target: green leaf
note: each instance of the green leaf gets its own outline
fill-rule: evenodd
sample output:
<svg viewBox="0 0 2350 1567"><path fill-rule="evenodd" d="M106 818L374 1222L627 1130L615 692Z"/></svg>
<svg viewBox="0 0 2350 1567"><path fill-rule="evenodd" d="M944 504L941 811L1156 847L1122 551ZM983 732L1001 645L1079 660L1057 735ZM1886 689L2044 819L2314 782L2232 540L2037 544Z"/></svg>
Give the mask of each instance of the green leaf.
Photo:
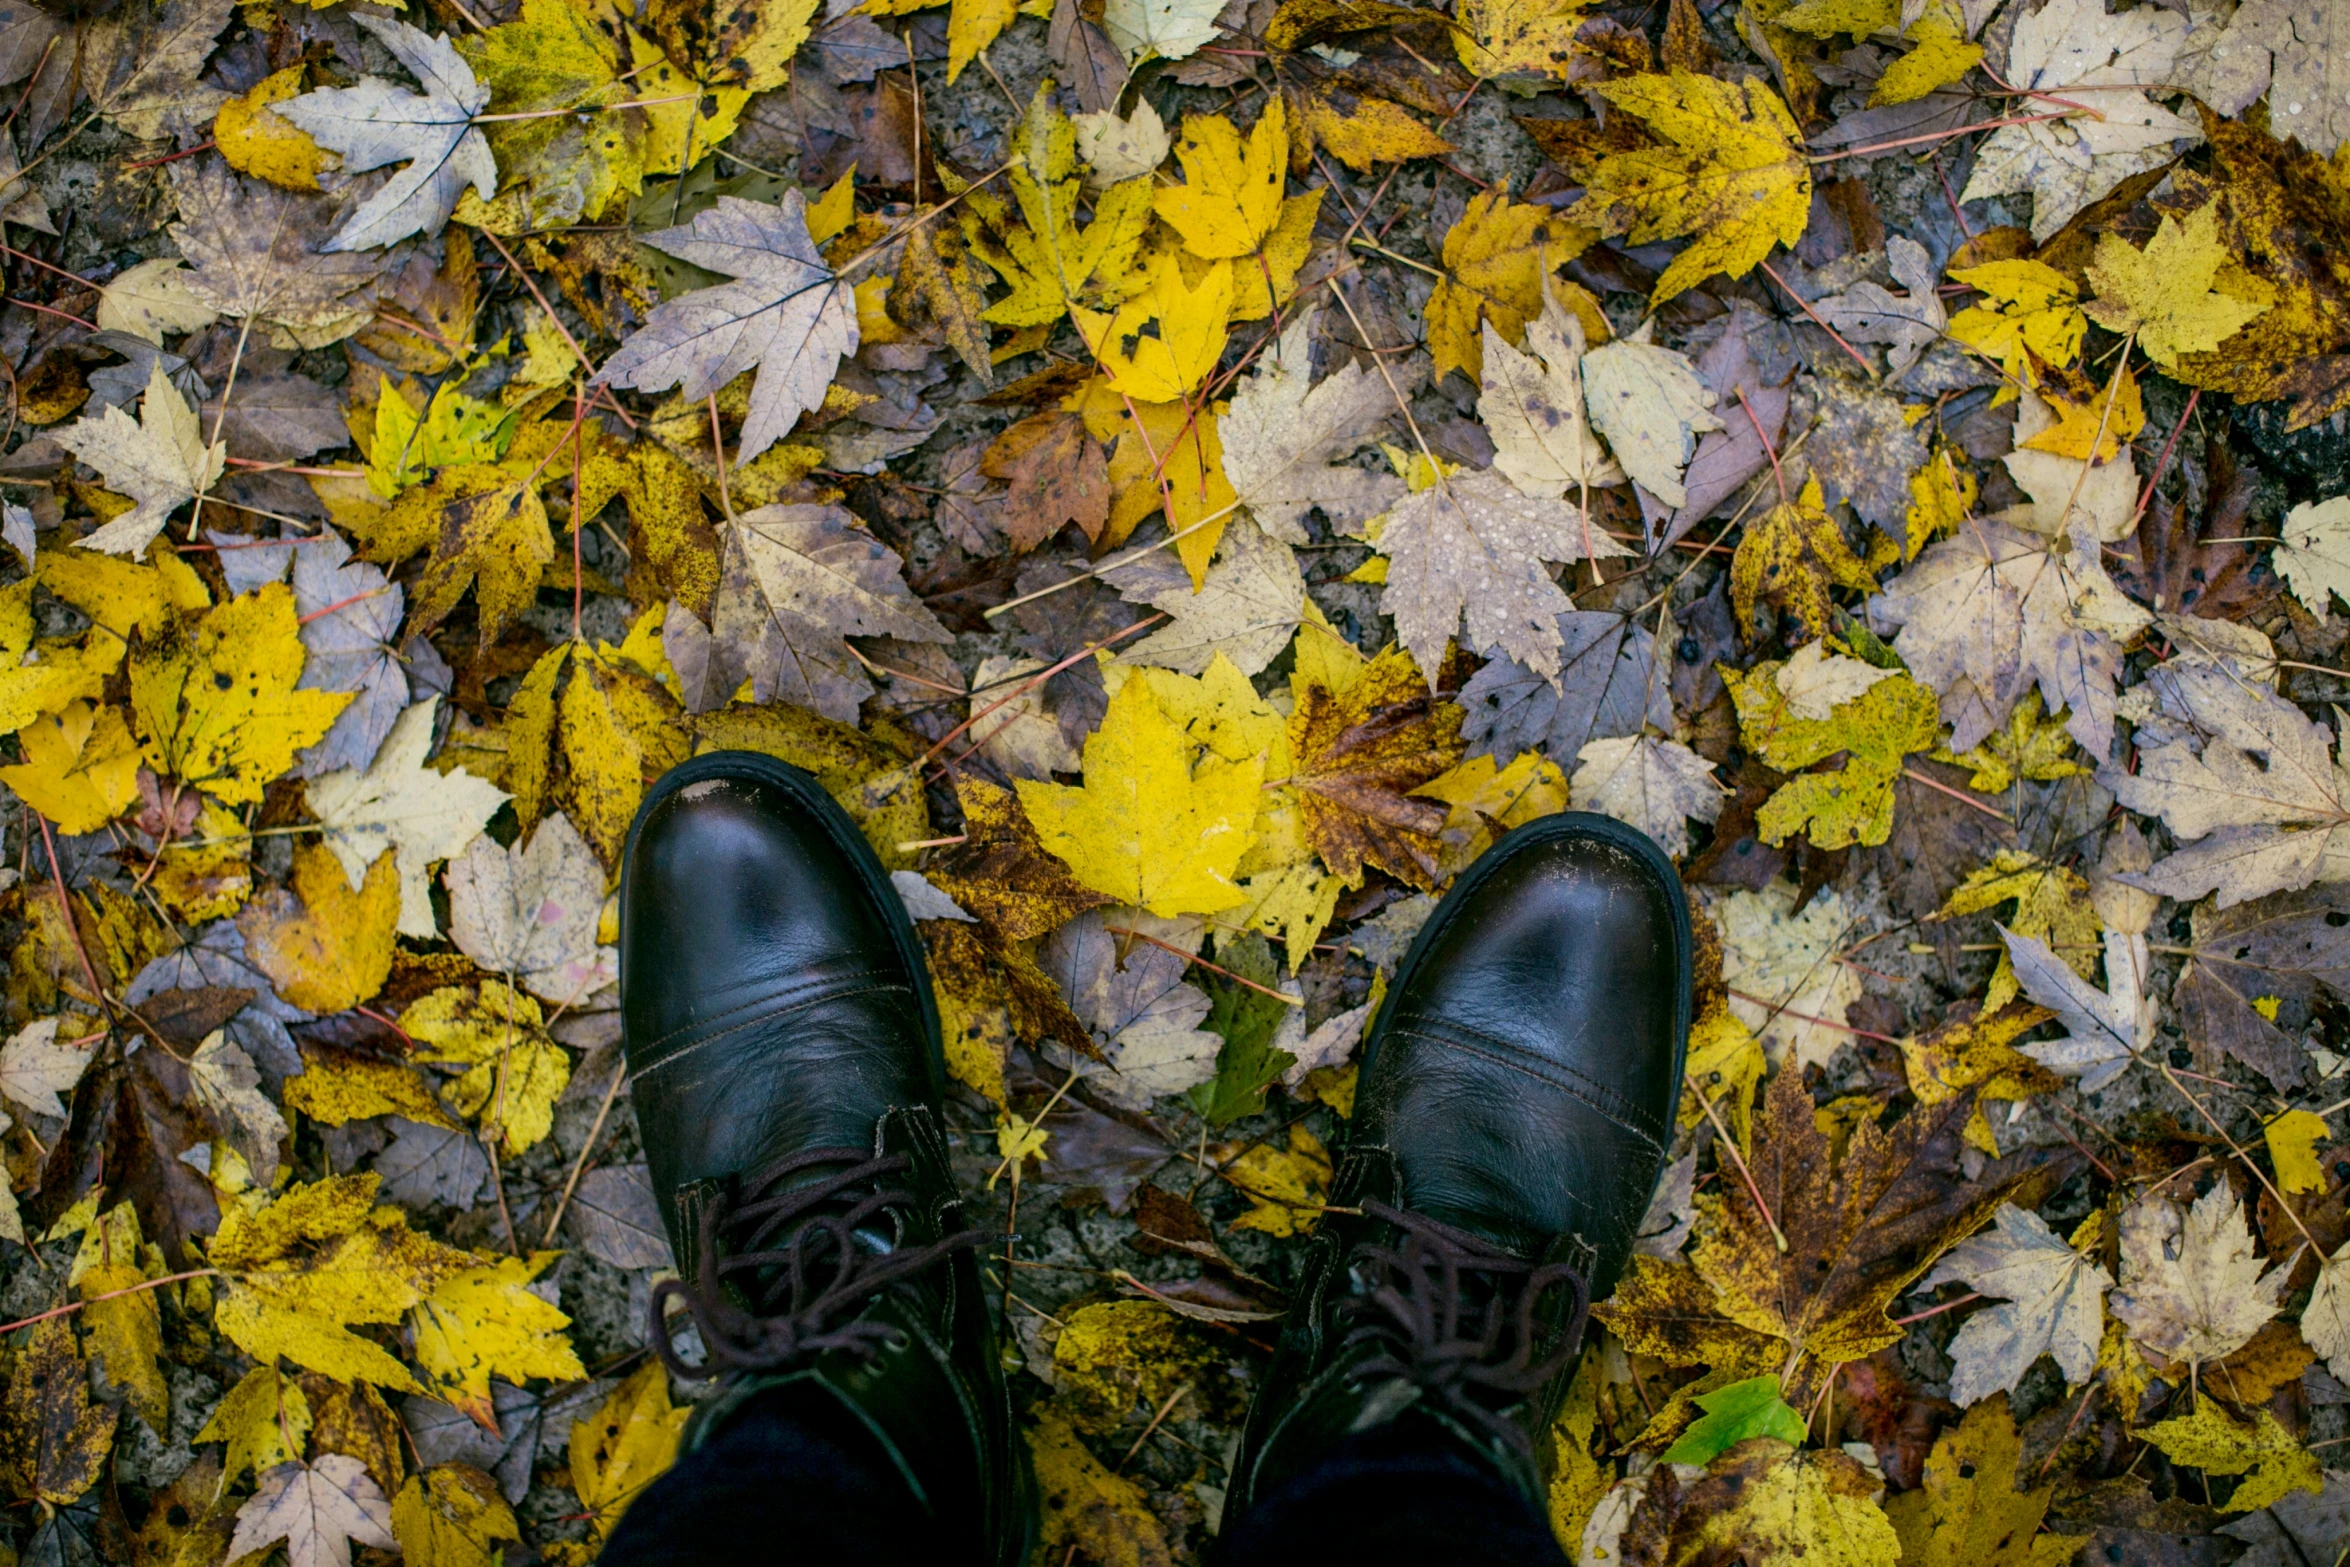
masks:
<svg viewBox="0 0 2350 1567"><path fill-rule="evenodd" d="M1688 1427L1664 1456L1666 1462L1703 1465L1742 1441L1767 1435L1800 1447L1808 1432L1804 1420L1783 1400L1778 1376L1767 1374L1728 1385L1695 1400L1706 1413Z"/></svg>
<svg viewBox="0 0 2350 1567"><path fill-rule="evenodd" d="M1264 1110L1266 1092L1296 1058L1271 1044L1291 1008L1273 995L1209 974L1212 1007L1200 1026L1223 1037L1215 1078L1188 1091L1191 1103L1211 1125L1220 1126ZM1233 974L1273 989L1277 973L1272 948L1262 935L1253 933L1219 946L1218 963Z"/></svg>

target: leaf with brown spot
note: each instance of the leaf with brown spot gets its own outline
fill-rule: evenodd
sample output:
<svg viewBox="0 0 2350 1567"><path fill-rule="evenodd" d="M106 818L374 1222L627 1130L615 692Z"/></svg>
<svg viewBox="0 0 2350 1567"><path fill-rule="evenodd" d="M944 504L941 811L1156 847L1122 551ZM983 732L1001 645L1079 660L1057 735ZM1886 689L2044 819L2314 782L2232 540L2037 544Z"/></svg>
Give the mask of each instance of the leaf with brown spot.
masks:
<svg viewBox="0 0 2350 1567"><path fill-rule="evenodd" d="M61 1317L38 1324L12 1366L5 1398L0 1401L0 1462L16 1495L61 1507L81 1497L98 1479L110 1456L119 1415L113 1406L93 1403L89 1390L89 1372L80 1355L71 1323Z"/></svg>
<svg viewBox="0 0 2350 1567"><path fill-rule="evenodd" d="M1056 412L1034 416L1010 427L989 446L981 461L981 473L1011 483L1001 514L1013 552L1022 554L1049 541L1066 523L1075 522L1090 542L1098 540L1109 517L1111 497L1106 455L1078 414Z"/></svg>
<svg viewBox="0 0 2350 1567"><path fill-rule="evenodd" d="M1448 816L1442 804L1407 796L1458 762L1465 751L1460 706L1435 697L1409 654L1392 646L1367 664L1343 690L1312 680L1299 686L1288 732L1295 763L1290 783L1297 789L1304 834L1332 872L1358 885L1367 863L1425 890L1434 888L1441 848L1435 838Z"/></svg>
<svg viewBox="0 0 2350 1567"><path fill-rule="evenodd" d="M1744 1182L1729 1182L1722 1223L1694 1252L1698 1271L1721 1292L1724 1314L1787 1345L1791 1387L1807 1385L1792 1369L1807 1360L1813 1369L1863 1357L1902 1337L1885 1309L1941 1252L1979 1224L2021 1177L2022 1168L1994 1165L1980 1181L1967 1181L1960 1168L1964 1126L1974 1110L1975 1094L1967 1090L1936 1106L1921 1106L1887 1129L1866 1121L1853 1132L1844 1160L1836 1162L1799 1071L1782 1070L1771 1083L1747 1167L1789 1245L1783 1252Z"/></svg>
<svg viewBox="0 0 2350 1567"><path fill-rule="evenodd" d="M1047 852L1014 794L993 784L966 774L955 785L965 818L965 842L935 851L924 873L930 881L964 908L990 923L1010 942L1044 936L1081 912L1113 902L1111 897L1078 884L1063 861Z"/></svg>

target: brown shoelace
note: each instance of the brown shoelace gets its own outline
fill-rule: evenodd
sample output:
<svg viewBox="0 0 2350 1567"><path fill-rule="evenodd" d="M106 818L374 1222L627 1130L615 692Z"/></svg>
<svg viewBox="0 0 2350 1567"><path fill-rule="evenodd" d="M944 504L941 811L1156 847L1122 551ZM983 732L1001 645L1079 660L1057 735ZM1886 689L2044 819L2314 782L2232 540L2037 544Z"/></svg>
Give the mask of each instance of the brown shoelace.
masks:
<svg viewBox="0 0 2350 1567"><path fill-rule="evenodd" d="M683 1378L706 1378L728 1372L785 1370L829 1351L874 1354L898 1336L898 1329L858 1316L877 1295L910 1282L954 1254L984 1241L977 1231L958 1231L921 1246L905 1246L879 1238L902 1230L897 1215L917 1206L913 1193L885 1184L909 1166L905 1156L875 1156L856 1148L818 1148L790 1156L747 1176L736 1194L713 1203L701 1217L695 1280L666 1279L653 1289L652 1343L666 1366ZM667 1318L666 1301L681 1299L707 1353L698 1366L681 1359ZM805 1173L828 1166L837 1167L812 1181Z"/></svg>
<svg viewBox="0 0 2350 1567"><path fill-rule="evenodd" d="M1508 1254L1463 1231L1377 1201L1364 1201L1363 1214L1402 1231L1396 1245L1365 1240L1350 1252L1346 1267L1364 1287L1337 1305L1341 1316L1354 1319L1340 1347L1377 1346L1377 1352L1357 1369L1361 1377L1399 1377L1513 1445L1524 1447L1525 1435L1492 1407L1496 1394L1511 1402L1539 1391L1562 1371L1580 1343L1590 1304L1588 1283L1579 1270L1567 1263L1535 1264ZM1573 1291L1573 1310L1549 1353L1535 1359L1542 1296L1560 1285Z"/></svg>

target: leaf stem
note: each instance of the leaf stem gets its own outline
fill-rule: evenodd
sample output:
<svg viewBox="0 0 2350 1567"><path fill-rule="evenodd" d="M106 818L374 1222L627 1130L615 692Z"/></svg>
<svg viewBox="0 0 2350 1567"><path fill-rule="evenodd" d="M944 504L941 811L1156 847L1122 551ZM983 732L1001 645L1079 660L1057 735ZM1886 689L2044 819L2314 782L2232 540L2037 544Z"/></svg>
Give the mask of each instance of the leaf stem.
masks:
<svg viewBox="0 0 2350 1567"><path fill-rule="evenodd" d="M178 1273L143 1281L139 1284L103 1293L16 1321L0 1325L1 1335L76 1312L90 1305L143 1292L181 1281L202 1277L222 1276L222 1270L208 1267Z"/></svg>

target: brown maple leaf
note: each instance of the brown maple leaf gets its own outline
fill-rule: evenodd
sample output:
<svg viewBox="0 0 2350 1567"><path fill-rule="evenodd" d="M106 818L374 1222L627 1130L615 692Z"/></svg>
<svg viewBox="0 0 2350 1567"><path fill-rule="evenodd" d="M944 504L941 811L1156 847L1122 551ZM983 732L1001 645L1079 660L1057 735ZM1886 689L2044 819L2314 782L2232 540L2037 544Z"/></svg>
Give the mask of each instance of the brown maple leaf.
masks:
<svg viewBox="0 0 2350 1567"><path fill-rule="evenodd" d="M2031 1155L2003 1161L1972 1182L1960 1171L1963 1129L1975 1103L1973 1090L1912 1112L1888 1128L1866 1121L1855 1130L1843 1160L1835 1161L1799 1071L1782 1070L1772 1081L1748 1166L1753 1184L1729 1182L1722 1223L1694 1253L1698 1271L1721 1295L1724 1314L1785 1344L1784 1381L1808 1391L1824 1367L1865 1357L1902 1336L1885 1309L1942 1251L1973 1229L2030 1171Z"/></svg>
<svg viewBox="0 0 2350 1567"><path fill-rule="evenodd" d="M1300 688L1288 731L1295 761L1291 782L1298 791L1305 836L1336 875L1358 882L1367 863L1426 891L1434 887L1441 850L1435 836L1448 814L1437 802L1409 798L1409 794L1458 762L1466 748L1460 732L1464 713L1457 703L1438 701L1407 653L1392 647L1373 659L1342 692L1311 682Z"/></svg>
<svg viewBox="0 0 2350 1567"><path fill-rule="evenodd" d="M1010 427L989 446L979 466L985 476L1010 481L1001 516L1013 551L1023 554L1049 541L1066 523L1075 522L1090 542L1098 540L1109 518L1111 497L1106 455L1076 414L1054 412L1034 416Z"/></svg>
<svg viewBox="0 0 2350 1567"><path fill-rule="evenodd" d="M2274 601L2280 586L2259 544L2242 542L2257 489L2257 474L2239 464L2223 435L2215 429L2207 440L2201 508L2175 502L2157 491L2132 538L2115 547L2109 573L2125 593L2154 609L2241 622L2254 617Z"/></svg>
<svg viewBox="0 0 2350 1567"><path fill-rule="evenodd" d="M1046 851L1013 793L985 780L965 776L957 780L956 790L965 817L965 841L936 851L925 871L932 884L995 928L1008 941L1022 941L1047 934L1078 913L1116 901L1075 882L1064 862Z"/></svg>

